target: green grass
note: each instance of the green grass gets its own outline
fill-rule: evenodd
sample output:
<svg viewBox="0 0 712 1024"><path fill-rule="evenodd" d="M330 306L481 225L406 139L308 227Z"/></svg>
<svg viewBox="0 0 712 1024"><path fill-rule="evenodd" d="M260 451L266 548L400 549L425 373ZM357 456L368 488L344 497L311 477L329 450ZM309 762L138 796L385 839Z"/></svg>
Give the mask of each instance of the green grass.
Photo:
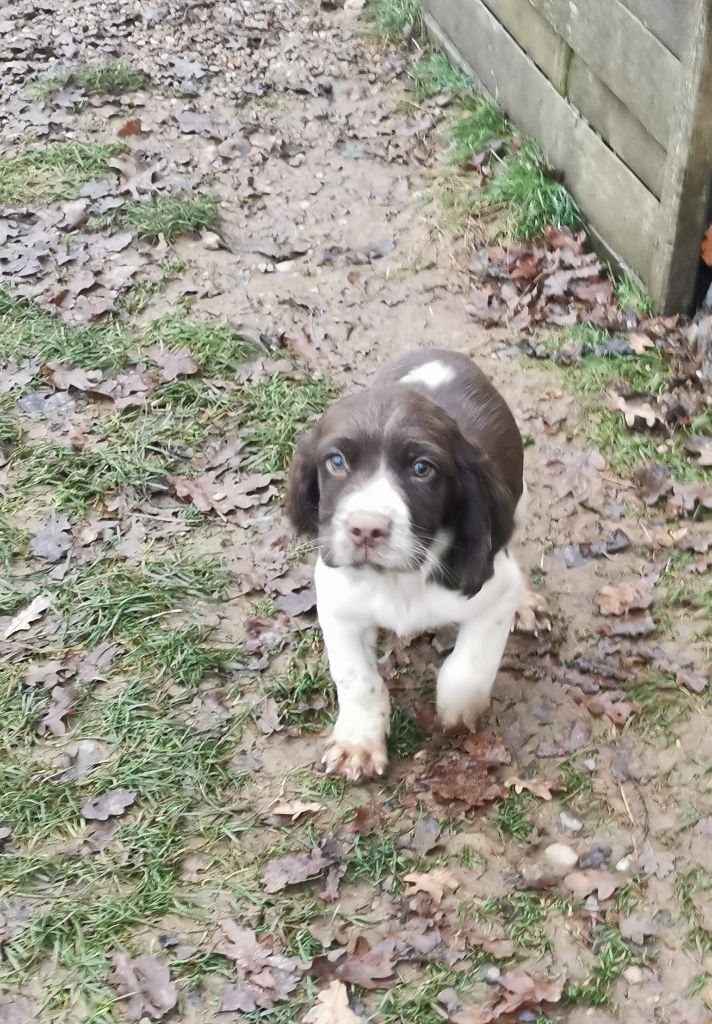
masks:
<svg viewBox="0 0 712 1024"><path fill-rule="evenodd" d="M533 807L536 802L532 795L526 792L518 794L511 790L506 798L498 802L494 813L490 819L491 823L496 829L502 841L509 837L515 838L521 843L526 843L535 826L527 816L527 811Z"/></svg>
<svg viewBox="0 0 712 1024"><path fill-rule="evenodd" d="M142 672L151 673L157 681L167 677L193 689L207 676L220 676L224 674L227 666L241 663L243 656L242 647L237 643L230 646L216 646L209 643L210 629L197 623L182 627L168 628L159 621L158 625L144 628L133 644L132 660Z"/></svg>
<svg viewBox="0 0 712 1024"><path fill-rule="evenodd" d="M335 718L335 692L326 665L320 633L314 629L305 629L301 634L283 670L273 677L269 684L269 694L278 704L280 721L283 725L296 726L303 732L319 732Z"/></svg>
<svg viewBox="0 0 712 1024"><path fill-rule="evenodd" d="M595 959L590 975L583 983L569 983L564 990L564 1000L569 1003L576 1003L592 1006L608 1006L611 1002L610 990L612 985L622 974L627 967L640 961L617 929L607 925L598 925L593 933L592 948Z"/></svg>
<svg viewBox="0 0 712 1024"><path fill-rule="evenodd" d="M38 144L26 147L15 155L0 155L0 203L16 204L73 198L82 184L106 174L109 170L107 161L122 150L120 145L91 142L59 142Z"/></svg>
<svg viewBox="0 0 712 1024"><path fill-rule="evenodd" d="M637 279L625 270L617 279L614 290L616 299L620 306L625 310L629 310L644 316L651 316L653 312L653 306L651 297Z"/></svg>
<svg viewBox="0 0 712 1024"><path fill-rule="evenodd" d="M505 162L504 170L492 178L481 191L484 202L502 210L505 234L514 238L534 238L550 225L561 227L576 227L580 222L580 216L577 206L565 187L547 174L545 158L537 145L530 140L523 139L518 151Z"/></svg>
<svg viewBox="0 0 712 1024"><path fill-rule="evenodd" d="M67 647L80 646L89 648L101 641L112 639L146 643L146 627L154 628L163 617L180 610L188 601L216 599L224 595L228 577L213 558L190 560L173 557L144 561L140 566L107 559L81 565L65 576L56 593L57 608L64 618L64 640Z"/></svg>
<svg viewBox="0 0 712 1024"><path fill-rule="evenodd" d="M412 30L413 36L417 39L424 35L424 30L420 0L368 0L367 15L372 30L375 34L394 41L399 40L407 30Z"/></svg>
<svg viewBox="0 0 712 1024"><path fill-rule="evenodd" d="M140 281L135 283L119 298L118 304L128 315L136 315L144 311L150 304L163 290L170 281L180 276L190 266L187 260L177 259L166 262L161 268L159 281L149 282Z"/></svg>
<svg viewBox="0 0 712 1024"><path fill-rule="evenodd" d="M116 321L110 321L100 325L71 326L29 303L11 298L7 291L0 287L0 366L12 360L19 362L33 358L41 362L60 361L77 368L115 370L125 367L135 345L125 326Z"/></svg>
<svg viewBox="0 0 712 1024"><path fill-rule="evenodd" d="M166 196L153 196L146 200L128 203L120 209L116 218L121 224L135 229L140 237L150 241L157 241L161 236L170 241L182 234L194 234L204 229L214 228L218 221L219 201L216 196L202 195L191 198L164 195Z"/></svg>
<svg viewBox="0 0 712 1024"><path fill-rule="evenodd" d="M698 909L702 900L709 900L709 893L712 888L712 876L701 867L694 867L679 873L675 885L676 895L681 912L688 924L687 945L696 952L700 959L712 953L712 932L705 925Z"/></svg>
<svg viewBox="0 0 712 1024"><path fill-rule="evenodd" d="M297 380L281 375L274 376L245 385L240 394L238 414L242 428L240 433L247 445L254 453L251 459L252 465L257 469L268 472L285 470L290 463L297 436L311 421L335 396L334 390L327 382L317 379Z"/></svg>
<svg viewBox="0 0 712 1024"><path fill-rule="evenodd" d="M498 921L502 924L507 936L519 950L528 951L536 950L545 951L551 950L551 940L544 926L552 915L567 916L571 907L571 901L565 897L546 896L535 892L520 892L501 897L490 897L481 902L474 912L481 921L486 922Z"/></svg>
<svg viewBox="0 0 712 1024"><path fill-rule="evenodd" d="M145 73L118 59L113 59L97 66L85 65L66 69L35 81L27 91L32 99L47 100L58 90L71 86L81 89L88 94L119 94L138 90L147 86L150 80Z"/></svg>
<svg viewBox="0 0 712 1024"><path fill-rule="evenodd" d="M238 365L257 352L255 344L246 336L228 325L212 320L191 320L175 314L170 314L154 321L140 340L143 346L160 343L174 352L186 346L204 376L233 380Z"/></svg>
<svg viewBox="0 0 712 1024"><path fill-rule="evenodd" d="M429 963L417 979L404 980L387 991L381 998L375 1018L380 1024L441 1024L445 1018L442 1004L438 1000L438 993L454 986L467 1002L467 993L481 982L480 971L483 965L493 963L493 958L472 946L467 952L467 958L456 974L451 967L441 964Z"/></svg>
<svg viewBox="0 0 712 1024"><path fill-rule="evenodd" d="M408 74L413 82L413 91L415 100L419 102L435 95L442 94L451 96L461 94L472 88L472 80L458 68L440 51L435 51L424 56L409 68Z"/></svg>
<svg viewBox="0 0 712 1024"><path fill-rule="evenodd" d="M178 454L153 434L151 422L143 421L133 428L127 423L119 422L119 417L111 417L100 422L95 431L98 446L77 451L51 441L21 442L13 452L10 464L14 472L18 499L29 491L44 491L49 504L59 509L81 512L118 488L132 487L139 496L148 496L156 489L165 491L167 475L181 471L184 465ZM112 423L121 430L112 437Z"/></svg>
<svg viewBox="0 0 712 1024"><path fill-rule="evenodd" d="M683 482L709 479L709 471L688 457L682 446L688 435L712 431L712 412L707 408L694 417L688 429L676 431L674 437L666 440L662 435L633 430L627 427L621 412L609 410L606 406L605 392L660 394L670 385L671 370L661 353L655 347L638 356L598 356L590 352L572 366L561 366L551 361L569 390L583 397L582 411L585 417L585 438L605 454L615 472L628 477L638 465L660 461L669 467L675 479ZM548 334L536 340L554 354L572 342L593 345L605 344L609 339L608 332L592 325L584 323L563 331Z"/></svg>
<svg viewBox="0 0 712 1024"><path fill-rule="evenodd" d="M397 846L397 836L386 832L372 832L366 835L354 837L354 845L349 854L346 881L366 880L374 884L380 883L386 878L398 879L403 873L414 868L407 853Z"/></svg>
<svg viewBox="0 0 712 1024"><path fill-rule="evenodd" d="M461 104L461 116L452 124L451 133L453 147L447 158L452 163L463 163L473 158L493 139L498 137L507 138L512 134L499 107L494 103L479 95L475 95Z"/></svg>
<svg viewBox="0 0 712 1024"><path fill-rule="evenodd" d="M423 747L429 735L426 730L422 727L413 713L408 709L398 704L394 704L391 709L390 726L390 731L388 739L388 749L389 757L407 758L412 756Z"/></svg>

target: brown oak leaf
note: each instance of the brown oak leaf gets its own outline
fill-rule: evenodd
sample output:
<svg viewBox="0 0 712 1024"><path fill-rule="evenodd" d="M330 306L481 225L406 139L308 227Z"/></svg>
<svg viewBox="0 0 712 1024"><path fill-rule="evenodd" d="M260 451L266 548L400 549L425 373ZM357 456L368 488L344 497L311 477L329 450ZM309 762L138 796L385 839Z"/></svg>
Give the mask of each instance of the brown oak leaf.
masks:
<svg viewBox="0 0 712 1024"><path fill-rule="evenodd" d="M156 1020L163 1018L174 1008L177 1002L177 988L170 978L169 968L154 957L146 954L131 958L125 952L119 950L112 955L114 970L110 976L110 980L124 998L120 1002L131 1020L138 1020L147 1015Z"/></svg>
<svg viewBox="0 0 712 1024"><path fill-rule="evenodd" d="M298 884L316 877L337 861L340 851L338 843L332 839L327 839L318 848L314 848L307 853L293 853L268 861L261 871L265 892L272 893L280 891L288 886Z"/></svg>

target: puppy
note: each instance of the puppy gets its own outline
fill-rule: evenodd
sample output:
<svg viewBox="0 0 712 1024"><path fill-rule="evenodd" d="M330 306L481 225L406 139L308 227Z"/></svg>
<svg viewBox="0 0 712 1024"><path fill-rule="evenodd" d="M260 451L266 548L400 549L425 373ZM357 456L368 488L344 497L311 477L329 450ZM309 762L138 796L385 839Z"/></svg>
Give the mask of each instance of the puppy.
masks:
<svg viewBox="0 0 712 1024"><path fill-rule="evenodd" d="M521 573L508 548L524 491L522 441L509 407L488 379L467 356L445 350L427 349L406 353L380 371L368 390L340 400L324 413L313 431L301 440L291 468L287 493L288 514L296 531L317 538L319 555L315 570L318 614L340 709L324 759L326 770L352 779L383 774L387 763L386 741L389 729L389 694L377 668L376 641L380 627L402 636L455 623L460 627L455 647L441 667L437 681L437 711L445 729L463 724L473 729L487 706L516 609L524 588Z"/></svg>

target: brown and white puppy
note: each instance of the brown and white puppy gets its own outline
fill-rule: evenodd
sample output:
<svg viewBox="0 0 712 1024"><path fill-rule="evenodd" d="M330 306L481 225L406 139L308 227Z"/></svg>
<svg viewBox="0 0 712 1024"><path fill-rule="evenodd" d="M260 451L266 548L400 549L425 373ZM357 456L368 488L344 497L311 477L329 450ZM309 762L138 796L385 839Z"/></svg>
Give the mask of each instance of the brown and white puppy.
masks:
<svg viewBox="0 0 712 1024"><path fill-rule="evenodd" d="M299 445L290 474L287 498L289 515L297 531L318 538L319 557L315 569L318 615L339 700L339 713L324 760L327 769L353 779L383 773L387 762L386 743L389 725L389 695L377 669L376 640L379 627L402 635L454 623L460 626L456 645L441 667L437 683L437 709L445 728L465 724L473 729L489 704L491 691L523 586L520 572L508 548L523 492L521 437L509 408L489 380L466 355L432 349L409 352L382 369L369 389L333 404Z"/></svg>

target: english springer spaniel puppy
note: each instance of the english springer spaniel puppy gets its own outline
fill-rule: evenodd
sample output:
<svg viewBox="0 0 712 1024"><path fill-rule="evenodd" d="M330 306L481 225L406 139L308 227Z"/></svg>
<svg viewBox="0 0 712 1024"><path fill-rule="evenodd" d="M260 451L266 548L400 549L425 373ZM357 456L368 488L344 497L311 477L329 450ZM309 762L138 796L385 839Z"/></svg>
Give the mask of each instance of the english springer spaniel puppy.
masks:
<svg viewBox="0 0 712 1024"><path fill-rule="evenodd" d="M298 532L318 538L319 555L315 570L318 614L340 710L323 760L327 771L352 779L383 774L387 763L386 741L389 729L389 693L377 669L376 632L383 627L401 636L454 623L460 627L455 647L442 665L437 680L437 711L445 729L463 724L473 729L486 709L515 612L524 588L520 571L508 548L523 492L523 445L510 408L488 379L466 355L431 348L405 353L378 373L368 390L340 400L324 413L315 428L298 446L288 482L287 505L292 523Z"/></svg>

